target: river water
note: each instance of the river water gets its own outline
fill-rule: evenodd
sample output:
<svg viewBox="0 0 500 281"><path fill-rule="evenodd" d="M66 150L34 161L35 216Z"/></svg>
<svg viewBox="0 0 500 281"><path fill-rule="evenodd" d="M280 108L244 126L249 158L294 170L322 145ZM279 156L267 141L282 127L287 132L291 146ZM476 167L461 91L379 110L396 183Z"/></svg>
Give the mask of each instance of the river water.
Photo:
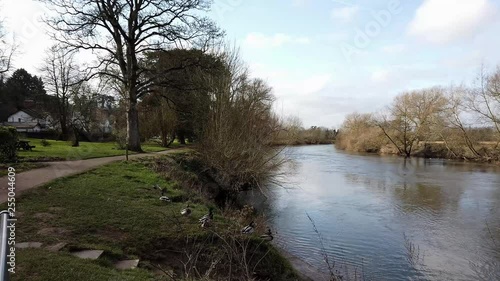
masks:
<svg viewBox="0 0 500 281"><path fill-rule="evenodd" d="M480 165L434 159L417 159L405 160L401 158L351 154L335 149L332 145L291 147L288 152L294 161L284 169L287 174L282 180L281 187L273 188L266 201L273 231L277 232L275 241L280 246L324 273L329 272L324 259L326 253L335 268L352 279L363 273L365 280L500 280L500 169L494 166ZM316 226L316 233L308 214Z"/></svg>

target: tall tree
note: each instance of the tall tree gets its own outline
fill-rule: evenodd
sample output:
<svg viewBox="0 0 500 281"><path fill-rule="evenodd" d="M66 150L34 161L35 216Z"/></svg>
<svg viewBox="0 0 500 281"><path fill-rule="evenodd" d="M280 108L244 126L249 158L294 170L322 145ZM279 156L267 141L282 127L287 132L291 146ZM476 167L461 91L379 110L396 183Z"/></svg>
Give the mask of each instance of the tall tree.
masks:
<svg viewBox="0 0 500 281"><path fill-rule="evenodd" d="M200 45L205 47L216 38L221 37L222 33L210 19L200 16L200 12L207 11L210 7L211 1L207 0L78 0L71 1L65 0L39 0L50 5L56 12L56 16L46 20L47 24L54 30L53 38L70 49L80 49L91 50L98 54L98 62L89 69L95 75L104 75L110 77L119 82L121 89L126 97L127 113L127 134L129 150L141 151L137 105L139 99L148 93L156 77L146 77L149 70L142 62L147 52L167 49L177 45Z"/></svg>
<svg viewBox="0 0 500 281"><path fill-rule="evenodd" d="M204 122L207 118L207 113L209 109L209 94L211 87L207 80L208 77L216 78L225 67L220 60L216 56L203 53L203 51L194 49L190 50L174 49L172 50L156 52L148 54L148 62L154 70L153 75L159 78L153 88L157 101L160 96L169 102L156 102L157 106L168 106L169 108L162 111L164 115L173 109L175 110L176 119L175 133L180 142L184 145L186 137L192 139L200 136ZM150 102L149 105L150 109L155 103Z"/></svg>
<svg viewBox="0 0 500 281"><path fill-rule="evenodd" d="M21 68L16 70L6 81L5 86L5 92L7 96L6 98L8 99L12 106L19 108L23 108L25 101L29 99L34 101L39 104L44 104L47 100L46 91L44 87L44 84L41 78L36 76L32 75L24 69Z"/></svg>
<svg viewBox="0 0 500 281"><path fill-rule="evenodd" d="M479 120L484 124L482 125L490 126L494 129L497 139L497 148L500 144L500 67L491 73L486 72L483 65L480 71L477 85L470 90L467 96L467 105L470 111L477 115Z"/></svg>
<svg viewBox="0 0 500 281"><path fill-rule="evenodd" d="M12 65L12 61L15 49L15 44L11 43L11 44L8 43L6 39L7 36L3 28L1 20L0 22L0 77L3 77L3 74L9 71Z"/></svg>
<svg viewBox="0 0 500 281"><path fill-rule="evenodd" d="M159 136L163 147L168 147L175 139L175 131L178 125L177 122L177 111L174 104L168 99L162 96L161 93L153 93L142 100L140 104L140 116L144 123L141 127L141 135L147 138Z"/></svg>
<svg viewBox="0 0 500 281"><path fill-rule="evenodd" d="M424 90L405 93L396 97L392 105L389 109L389 115L382 115L376 123L382 130L384 134L397 149L402 156L410 157L415 146L421 141L425 141L433 130L431 129L435 124L439 123L437 119L441 117L441 112L443 111L447 101L443 94L442 88L432 88Z"/></svg>
<svg viewBox="0 0 500 281"><path fill-rule="evenodd" d="M52 46L48 51L46 57L40 70L47 89L51 95L55 97L52 113L53 117L57 122L61 130L61 137L65 140L69 137L71 116L70 98L75 85L79 83L81 79L81 73L78 67L74 61L74 52L69 53L61 49L57 46Z"/></svg>

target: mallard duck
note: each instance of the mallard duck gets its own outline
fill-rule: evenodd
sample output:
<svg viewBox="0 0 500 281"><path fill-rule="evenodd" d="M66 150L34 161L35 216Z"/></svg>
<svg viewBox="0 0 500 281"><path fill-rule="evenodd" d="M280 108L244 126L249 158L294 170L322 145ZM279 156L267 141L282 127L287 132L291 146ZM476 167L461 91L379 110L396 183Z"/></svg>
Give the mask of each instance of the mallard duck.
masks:
<svg viewBox="0 0 500 281"><path fill-rule="evenodd" d="M190 215L192 211L191 212L190 206L191 205L187 204L186 208L182 209L181 212L180 212L182 216L188 216Z"/></svg>
<svg viewBox="0 0 500 281"><path fill-rule="evenodd" d="M203 216L203 217L199 219L199 223L200 222L202 227L208 227L213 219L213 208L209 208L209 212Z"/></svg>
<svg viewBox="0 0 500 281"><path fill-rule="evenodd" d="M208 219L209 220L205 220L201 223L201 227L203 228L206 228L210 226L212 222L212 220Z"/></svg>
<svg viewBox="0 0 500 281"><path fill-rule="evenodd" d="M169 197L165 196L161 196L159 199L162 201L167 202L171 202L171 199Z"/></svg>
<svg viewBox="0 0 500 281"><path fill-rule="evenodd" d="M253 221L248 225L243 228L242 227L241 233L244 234L252 234L255 230L255 226L256 226L254 222Z"/></svg>
<svg viewBox="0 0 500 281"><path fill-rule="evenodd" d="M272 234L272 232L270 228L267 228L267 232L259 237L265 241L272 241L274 238Z"/></svg>
<svg viewBox="0 0 500 281"><path fill-rule="evenodd" d="M159 190L161 194L161 196L165 196L167 192L167 188L165 187L161 187L157 184L153 185L153 188Z"/></svg>

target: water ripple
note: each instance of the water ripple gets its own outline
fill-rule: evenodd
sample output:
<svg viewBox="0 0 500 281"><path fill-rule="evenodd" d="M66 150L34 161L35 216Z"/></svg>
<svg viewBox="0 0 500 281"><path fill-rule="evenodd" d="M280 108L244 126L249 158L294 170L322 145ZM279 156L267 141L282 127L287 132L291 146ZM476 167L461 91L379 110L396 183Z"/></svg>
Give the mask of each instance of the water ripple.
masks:
<svg viewBox="0 0 500 281"><path fill-rule="evenodd" d="M295 163L284 189L277 189L270 200L273 228L277 230L276 243L324 272L328 269L324 261L324 255L350 275L361 271L370 280L482 280L500 280L500 208L500 171L494 168L460 164L441 160L412 159L405 164L401 158L354 155L336 151L332 146L310 146L291 148ZM305 212L313 219L321 237L315 231ZM493 234L497 239L497 244L492 241Z"/></svg>

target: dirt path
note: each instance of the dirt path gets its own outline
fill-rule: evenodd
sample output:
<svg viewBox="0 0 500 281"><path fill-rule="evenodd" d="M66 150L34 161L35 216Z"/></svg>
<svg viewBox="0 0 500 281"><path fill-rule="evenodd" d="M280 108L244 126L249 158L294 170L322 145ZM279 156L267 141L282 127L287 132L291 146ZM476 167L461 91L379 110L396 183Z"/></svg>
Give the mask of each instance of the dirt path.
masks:
<svg viewBox="0 0 500 281"><path fill-rule="evenodd" d="M46 162L49 166L16 174L16 196L18 196L27 190L47 183L55 179L72 175L79 174L97 167L116 161L125 160L125 156L115 156L111 157L97 158L92 159L72 161ZM7 201L7 197L8 177L4 177L0 178L0 203L3 203ZM179 150L167 150L160 152L154 153L134 154L129 156L130 159L168 154Z"/></svg>

